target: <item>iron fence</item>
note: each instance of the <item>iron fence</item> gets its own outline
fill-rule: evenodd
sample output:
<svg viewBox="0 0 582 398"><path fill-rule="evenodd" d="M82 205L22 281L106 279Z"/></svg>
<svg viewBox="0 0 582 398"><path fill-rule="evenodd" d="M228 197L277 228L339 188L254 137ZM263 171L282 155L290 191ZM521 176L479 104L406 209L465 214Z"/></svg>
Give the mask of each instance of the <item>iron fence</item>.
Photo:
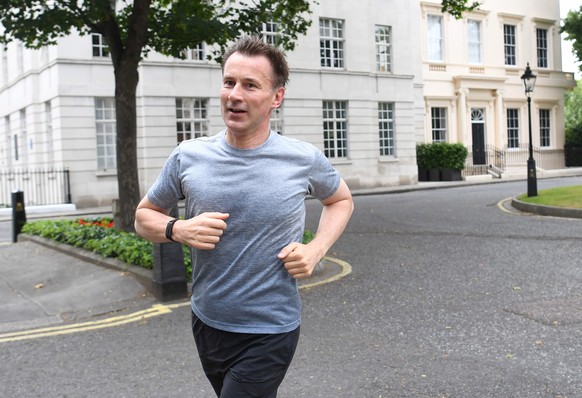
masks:
<svg viewBox="0 0 582 398"><path fill-rule="evenodd" d="M526 164L529 157L529 148L528 144L520 144L518 148L507 148L505 149L507 156L507 164ZM536 167L541 168L543 167L543 159L541 151L539 147L532 146L533 157L534 157L536 163Z"/></svg>
<svg viewBox="0 0 582 398"><path fill-rule="evenodd" d="M506 148L500 149L491 145L486 145L484 152L484 160L483 164L474 164L475 160L473 155L472 148L468 148L469 152L466 161L466 165L463 171L463 176L490 174L500 178L502 173L506 171L509 165L525 165L529 156L529 146L527 145L521 145L517 148ZM533 154L537 167L542 167L543 159L543 152L537 147L533 147Z"/></svg>
<svg viewBox="0 0 582 398"><path fill-rule="evenodd" d="M15 191L24 191L24 197L25 205L47 205L72 203L70 191L69 170L65 168L40 167L31 169L18 169L0 170L0 207L11 207L11 194Z"/></svg>
<svg viewBox="0 0 582 398"><path fill-rule="evenodd" d="M499 177L506 167L506 151L497 148L491 145L486 145L481 160L483 164L474 164L475 160L473 154L472 148L470 147L466 161L466 166L463 172L463 176L472 175L482 175L491 173Z"/></svg>

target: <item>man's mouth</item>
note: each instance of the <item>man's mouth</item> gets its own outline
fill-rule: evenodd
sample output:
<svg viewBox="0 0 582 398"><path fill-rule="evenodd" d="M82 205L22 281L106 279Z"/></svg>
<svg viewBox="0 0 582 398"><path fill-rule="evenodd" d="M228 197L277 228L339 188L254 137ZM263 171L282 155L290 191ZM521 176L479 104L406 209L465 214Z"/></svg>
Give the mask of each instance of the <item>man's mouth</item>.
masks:
<svg viewBox="0 0 582 398"><path fill-rule="evenodd" d="M241 114L246 112L245 110L238 108L228 108L229 112L236 114Z"/></svg>

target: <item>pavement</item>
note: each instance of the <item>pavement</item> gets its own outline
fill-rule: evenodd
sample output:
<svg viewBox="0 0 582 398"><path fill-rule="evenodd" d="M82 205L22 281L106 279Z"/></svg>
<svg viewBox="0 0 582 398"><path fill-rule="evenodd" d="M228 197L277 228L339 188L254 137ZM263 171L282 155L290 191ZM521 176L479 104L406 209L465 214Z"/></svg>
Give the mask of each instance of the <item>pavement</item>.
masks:
<svg viewBox="0 0 582 398"><path fill-rule="evenodd" d="M32 237L20 236L18 243L0 242L0 338L10 332L35 329L60 324L105 317L139 308L154 306L159 303L140 281L148 271L137 270L114 260L106 260L83 250L70 248ZM517 177L502 180L482 179L472 179L455 182L426 182L411 186L389 187L354 191L354 195L384 194L427 189L438 189L479 184L500 183L525 178ZM350 265L338 259L328 258L320 267L312 279L301 282L304 287L310 287L335 280L350 273ZM29 216L27 220L65 218L111 214L111 209L103 208L86 209L68 209L61 211L44 213L37 211ZM572 168L552 172L537 178L551 178L571 176L582 176L582 168ZM11 225L9 217L0 215L0 228ZM529 208L525 210L535 212L536 208Z"/></svg>

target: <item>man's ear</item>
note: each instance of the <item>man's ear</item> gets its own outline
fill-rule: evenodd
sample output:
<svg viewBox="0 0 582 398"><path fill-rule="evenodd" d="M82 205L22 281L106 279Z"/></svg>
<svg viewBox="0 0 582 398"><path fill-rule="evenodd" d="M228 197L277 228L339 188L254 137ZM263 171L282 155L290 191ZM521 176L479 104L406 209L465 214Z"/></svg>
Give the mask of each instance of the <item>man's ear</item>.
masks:
<svg viewBox="0 0 582 398"><path fill-rule="evenodd" d="M281 87L276 89L274 99L272 104L272 108L275 109L275 108L279 108L283 102L285 94L286 91L284 87Z"/></svg>

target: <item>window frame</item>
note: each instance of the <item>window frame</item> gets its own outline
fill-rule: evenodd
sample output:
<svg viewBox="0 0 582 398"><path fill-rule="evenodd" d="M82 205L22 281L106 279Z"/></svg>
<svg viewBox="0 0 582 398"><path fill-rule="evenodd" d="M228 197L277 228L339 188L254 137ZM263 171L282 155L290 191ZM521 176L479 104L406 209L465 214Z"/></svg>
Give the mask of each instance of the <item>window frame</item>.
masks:
<svg viewBox="0 0 582 398"><path fill-rule="evenodd" d="M208 117L209 111L208 103L210 99L199 97L175 97L176 137L177 144L183 141L203 137L207 137L209 133L210 122Z"/></svg>
<svg viewBox="0 0 582 398"><path fill-rule="evenodd" d="M507 140L507 147L509 150L516 149L520 149L520 108L506 108L506 118ZM509 114L512 113L512 115Z"/></svg>
<svg viewBox="0 0 582 398"><path fill-rule="evenodd" d="M93 57L100 58L106 58L110 57L110 52L109 47L105 41L103 35L99 33L92 33L91 36L92 49L92 53Z"/></svg>
<svg viewBox="0 0 582 398"><path fill-rule="evenodd" d="M376 71L381 72L392 72L392 27L387 25L375 25L375 45L376 67Z"/></svg>
<svg viewBox="0 0 582 398"><path fill-rule="evenodd" d="M97 166L97 170L117 170L116 147L116 118L115 97L95 97L95 106L96 144ZM104 149L100 154L100 148Z"/></svg>
<svg viewBox="0 0 582 398"><path fill-rule="evenodd" d="M473 18L467 20L468 60L468 64L479 65L483 64L483 32L482 27L483 25L482 20ZM473 22L478 28L476 42L471 33L471 25ZM473 60L472 57L473 52L471 50L476 48L478 55L478 60Z"/></svg>
<svg viewBox="0 0 582 398"><path fill-rule="evenodd" d="M271 20L262 23L261 36L264 42L271 45L278 47L281 41L280 37L281 37L280 23Z"/></svg>
<svg viewBox="0 0 582 398"><path fill-rule="evenodd" d="M328 69L345 69L345 61L344 46L345 42L344 25L344 20L329 18L320 18L319 21L320 47L320 67Z"/></svg>
<svg viewBox="0 0 582 398"><path fill-rule="evenodd" d="M323 133L324 155L330 159L348 159L348 102L339 100L324 100L322 103Z"/></svg>
<svg viewBox="0 0 582 398"><path fill-rule="evenodd" d="M395 102L378 102L378 123L379 145L379 154L383 157L396 157L395 132Z"/></svg>
<svg viewBox="0 0 582 398"><path fill-rule="evenodd" d="M193 46L182 51L185 60L191 61L202 62L207 61L207 49L205 43L198 43Z"/></svg>
<svg viewBox="0 0 582 398"><path fill-rule="evenodd" d="M517 49L517 25L508 23L504 23L503 26L504 62L504 66L517 66L517 56L518 58ZM512 32L508 33L506 28L511 28ZM508 38L512 38L512 42L509 41Z"/></svg>
<svg viewBox="0 0 582 398"><path fill-rule="evenodd" d="M444 62L444 43L445 45L444 36L444 26L443 15L433 14L427 14L427 57L428 61L433 62ZM433 36L436 30L431 29L431 21L438 21L438 36ZM433 53L438 52L437 57L433 57ZM435 44L437 48L435 52Z"/></svg>
<svg viewBox="0 0 582 398"><path fill-rule="evenodd" d="M448 108L443 106L431 106L430 120L431 122L431 142L447 142L448 136Z"/></svg>
<svg viewBox="0 0 582 398"><path fill-rule="evenodd" d="M551 122L552 116L551 109L547 108L539 108L539 116L540 146L542 148L547 148L551 147L551 134L552 130L551 129L552 125Z"/></svg>
<svg viewBox="0 0 582 398"><path fill-rule="evenodd" d="M549 57L550 53L548 36L549 30L546 28L540 27L536 27L536 59L537 59L536 63L538 68L549 69ZM540 35L539 37L540 32L544 32L545 36L540 40ZM540 43L541 40L545 43ZM545 47L540 45L545 44Z"/></svg>

